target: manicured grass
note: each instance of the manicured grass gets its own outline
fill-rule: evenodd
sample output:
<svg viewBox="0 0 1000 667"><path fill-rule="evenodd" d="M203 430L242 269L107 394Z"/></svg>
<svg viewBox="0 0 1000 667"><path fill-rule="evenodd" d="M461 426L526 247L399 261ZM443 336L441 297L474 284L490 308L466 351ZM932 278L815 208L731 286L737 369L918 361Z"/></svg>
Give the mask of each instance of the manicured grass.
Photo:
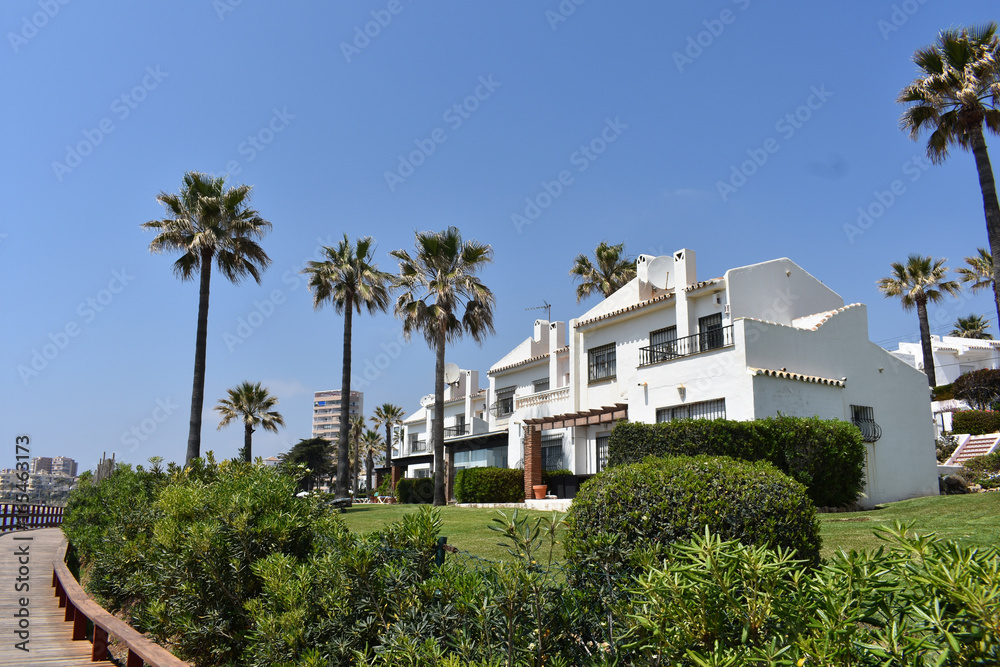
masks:
<svg viewBox="0 0 1000 667"><path fill-rule="evenodd" d="M968 545L984 546L1000 544L1000 493L981 493L958 496L941 496L913 499L883 506L879 509L863 512L819 515L823 545L822 556L828 558L842 548L860 550L875 549L883 542L875 536L874 530L879 527L892 527L895 522L915 523L914 530L920 534L934 533L941 537L955 540ZM495 509L451 507L439 508L443 526L440 535L447 536L449 544L480 557L495 560L508 557L505 549L498 545L499 535L487 528L498 514ZM369 532L398 519L404 514L418 509L413 505L356 505L342 516L349 529L360 532ZM518 510L519 516L548 517L550 512ZM562 559L561 547L557 547L556 559ZM513 509L502 510L510 516Z"/></svg>

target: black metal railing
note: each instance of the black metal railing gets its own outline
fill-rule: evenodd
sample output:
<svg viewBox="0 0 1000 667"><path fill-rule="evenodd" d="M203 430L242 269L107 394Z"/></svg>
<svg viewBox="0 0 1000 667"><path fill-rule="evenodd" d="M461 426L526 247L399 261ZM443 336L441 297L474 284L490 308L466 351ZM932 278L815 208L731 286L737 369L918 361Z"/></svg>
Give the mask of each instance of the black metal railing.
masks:
<svg viewBox="0 0 1000 667"><path fill-rule="evenodd" d="M446 427L444 429L444 438L455 437L469 434L469 426L468 424L462 425Z"/></svg>
<svg viewBox="0 0 1000 667"><path fill-rule="evenodd" d="M427 441L425 440L412 439L410 442L410 449L411 453L418 452L422 452L427 451Z"/></svg>
<svg viewBox="0 0 1000 667"><path fill-rule="evenodd" d="M711 350L734 345L733 336L733 324L697 334L640 348L639 353L639 366L645 366L688 356Z"/></svg>
<svg viewBox="0 0 1000 667"><path fill-rule="evenodd" d="M880 427L874 420L868 419L856 419L853 420L853 424L858 427L861 432L863 442L870 443L875 443L880 439L882 432Z"/></svg>

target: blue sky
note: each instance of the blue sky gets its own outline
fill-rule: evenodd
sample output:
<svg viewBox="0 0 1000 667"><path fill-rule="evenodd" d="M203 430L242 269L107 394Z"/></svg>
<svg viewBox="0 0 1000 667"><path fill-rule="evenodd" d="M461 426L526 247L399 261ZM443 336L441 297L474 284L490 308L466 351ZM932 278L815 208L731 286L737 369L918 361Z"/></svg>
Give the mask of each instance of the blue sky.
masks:
<svg viewBox="0 0 1000 667"><path fill-rule="evenodd" d="M287 428L255 437L255 454L276 455L310 433L312 391L340 387L342 319L329 308L316 312L299 270L323 244L334 244L342 235L375 237L381 269L395 271L389 250L412 247L414 231L458 226L465 236L494 246L495 260L482 277L497 295L497 335L480 347L466 341L451 348L448 360L483 371L528 334L543 302L551 303L553 319L570 320L597 301L577 305L568 271L574 257L604 241L625 241L630 253L666 254L683 247L696 250L700 277L722 276L726 269L787 255L851 302L868 303L871 339L889 346L918 337L916 316L878 295L874 282L910 252L945 257L953 268L987 241L981 199L972 155L956 151L942 167L925 163L923 146L899 130L896 94L917 75L911 53L933 42L941 29L995 19L995 3L923 0L777 4L746 0L688 3L551 0L499 2L384 0L346 3L203 0L86 3L68 0L8 0L0 6L0 64L9 92L1 179L5 203L0 235L3 299L0 467L13 464L16 435L29 434L33 456L69 455L91 469L104 451L136 464L156 455L182 461L187 442L198 284L174 279L169 256L151 256L141 223L163 216L156 193L176 192L189 169L214 173L254 186L253 205L274 227L262 244L273 260L260 286L212 280L203 449L229 458L243 442L238 425L217 432L213 404L241 380L264 381L279 398ZM433 355L422 340L401 343L399 321L389 315L355 317L354 362L368 412L385 401L413 409L432 388ZM977 312L996 318L989 297L966 297L932 309L932 330L946 333L957 316Z"/></svg>

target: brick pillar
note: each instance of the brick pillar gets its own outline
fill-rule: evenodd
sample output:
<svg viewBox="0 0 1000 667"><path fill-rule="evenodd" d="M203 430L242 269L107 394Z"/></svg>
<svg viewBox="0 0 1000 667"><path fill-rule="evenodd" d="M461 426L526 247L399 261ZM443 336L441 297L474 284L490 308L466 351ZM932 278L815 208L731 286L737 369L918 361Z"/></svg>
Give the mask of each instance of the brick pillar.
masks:
<svg viewBox="0 0 1000 667"><path fill-rule="evenodd" d="M539 427L532 425L525 425L524 448L524 475L525 495L526 499L534 498L533 486L542 484L541 433Z"/></svg>
<svg viewBox="0 0 1000 667"><path fill-rule="evenodd" d="M445 457L445 482L446 502L454 501L454 480L455 472L452 448L446 446Z"/></svg>
<svg viewBox="0 0 1000 667"><path fill-rule="evenodd" d="M396 486L400 479L402 479L404 474L405 468L399 465L393 465L391 475L391 492L394 494Z"/></svg>

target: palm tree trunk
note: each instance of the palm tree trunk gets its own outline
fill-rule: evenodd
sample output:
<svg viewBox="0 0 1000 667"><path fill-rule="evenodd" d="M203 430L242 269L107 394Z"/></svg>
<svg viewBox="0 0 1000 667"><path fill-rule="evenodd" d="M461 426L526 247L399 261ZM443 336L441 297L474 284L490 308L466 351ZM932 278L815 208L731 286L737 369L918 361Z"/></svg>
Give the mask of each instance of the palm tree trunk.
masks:
<svg viewBox="0 0 1000 667"><path fill-rule="evenodd" d="M248 463L252 462L252 434L254 430L250 424L245 424L245 432L244 455L244 461Z"/></svg>
<svg viewBox="0 0 1000 667"><path fill-rule="evenodd" d="M926 304L925 300L917 300L917 308L920 331L923 361L924 371L927 376L929 385L932 388L936 386L936 376L933 356L930 335Z"/></svg>
<svg viewBox="0 0 1000 667"><path fill-rule="evenodd" d="M353 474L353 493L354 497L357 497L359 492L360 453L360 437L356 437L355 440Z"/></svg>
<svg viewBox="0 0 1000 667"><path fill-rule="evenodd" d="M338 444L337 477L335 491L335 496L339 498L348 497L350 467L349 456L349 437L350 425L349 421L351 363L353 299L348 295L345 305L341 398L341 405Z"/></svg>
<svg viewBox="0 0 1000 667"><path fill-rule="evenodd" d="M993 286L995 305L998 317L1000 319L1000 296L997 291L997 285L1000 280L1000 237L1000 209L993 172L981 124L973 126L971 144L976 163L982 195L989 243L994 266Z"/></svg>
<svg viewBox="0 0 1000 667"><path fill-rule="evenodd" d="M386 467L391 468L392 466L392 441L391 437L392 425L391 419L387 418L386 427ZM390 477L391 475L391 470L390 471Z"/></svg>
<svg viewBox="0 0 1000 667"><path fill-rule="evenodd" d="M194 458L200 457L200 434L202 422L206 368L207 333L207 321L209 305L212 251L207 249L202 251L200 261L200 273L199 302L196 337L196 346L188 444L185 465L189 465Z"/></svg>
<svg viewBox="0 0 1000 667"><path fill-rule="evenodd" d="M374 492L372 484L373 466L373 452L369 449L366 455L366 490L368 495L372 495Z"/></svg>
<svg viewBox="0 0 1000 667"><path fill-rule="evenodd" d="M445 506L447 502L445 491L444 448L443 439L444 376L445 352L445 333L443 328L438 331L436 345L435 384L435 398L432 428L434 471L434 495L433 506Z"/></svg>

